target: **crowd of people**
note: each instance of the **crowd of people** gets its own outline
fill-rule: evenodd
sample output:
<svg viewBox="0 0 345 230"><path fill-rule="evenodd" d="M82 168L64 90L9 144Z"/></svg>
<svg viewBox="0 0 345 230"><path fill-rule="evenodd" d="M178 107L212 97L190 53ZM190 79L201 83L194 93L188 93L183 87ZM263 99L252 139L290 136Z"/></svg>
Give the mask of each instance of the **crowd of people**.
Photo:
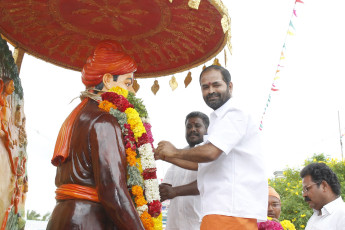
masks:
<svg viewBox="0 0 345 230"><path fill-rule="evenodd" d="M136 150L141 151L143 144L151 138L148 123L143 124L144 118L135 115L136 110L127 97L127 92L133 90L133 74L138 67L133 59L125 53L120 45L112 41L104 41L97 46L94 52L87 61L82 71L82 80L87 89L82 96L82 101L68 117L62 126L57 140L52 163L57 167L56 180L56 205L49 221L47 229L91 229L95 230L112 229L130 230L153 229L155 222L151 219L159 216L160 202L156 203L153 198L159 195L154 188L155 170L153 162L143 162L149 155L137 160ZM210 230L246 230L263 229L268 221L276 223L279 229L279 218L281 210L280 196L273 188L268 186L268 179L265 172L264 155L261 150L259 130L257 125L249 114L244 111L232 98L233 85L229 71L219 65L211 65L201 72L199 80L204 101L213 111L209 118L201 112L192 112L187 115L185 122L187 147L179 149L167 141L159 142L154 153L155 159L172 163L159 189L161 200L171 199L171 205L168 211L167 230L189 230L193 229ZM306 230L326 229L345 230L345 205L340 195L340 185L337 177L328 166L322 163L314 163L305 167L301 172L304 199L315 212L308 222ZM154 192L148 201L144 199L143 192ZM139 177L130 176L145 174L148 184ZM143 154L152 147L148 144ZM150 189L142 189L143 186L151 186ZM114 93L113 88L121 87Z"/></svg>
<svg viewBox="0 0 345 230"><path fill-rule="evenodd" d="M186 139L189 146L195 148L176 149L171 143L164 141L159 143L156 152L158 158L175 164L168 171L166 177L175 178L174 185L169 184L170 180L164 179L164 183L161 187L161 191L164 195L166 186L177 186L180 191L184 186L183 179L175 180L182 177L178 174L174 175L171 171L184 170L177 166L192 170L197 170L197 181L190 183L186 186L197 184L200 194L201 210L199 205L192 202L178 203L180 196L188 196L182 199L196 199L194 193L173 194L175 196L167 197L163 196L163 200L170 197L172 205L168 211L167 226L166 230L198 229L201 221L200 229L220 229L257 229L261 230L270 229L284 229L279 221L281 210L281 204L280 195L271 187L267 185L262 166L262 158L257 133L249 115L234 106L231 100L232 85L229 72L225 68L218 66L208 66L200 75L200 85L206 104L214 110L210 117L210 124L205 122L202 127L210 126L207 130L195 128L192 133L189 128L188 115L186 119ZM325 229L345 230L345 204L340 195L340 184L335 173L325 163L312 163L303 168L300 174L302 181L304 199L315 212L309 220L305 229L310 230ZM188 139L194 132L194 136L200 136L204 135L204 139L200 138L198 142L199 146L191 145ZM189 218L199 215L199 222L192 227L186 227L192 223ZM201 112L192 112L196 114Z"/></svg>

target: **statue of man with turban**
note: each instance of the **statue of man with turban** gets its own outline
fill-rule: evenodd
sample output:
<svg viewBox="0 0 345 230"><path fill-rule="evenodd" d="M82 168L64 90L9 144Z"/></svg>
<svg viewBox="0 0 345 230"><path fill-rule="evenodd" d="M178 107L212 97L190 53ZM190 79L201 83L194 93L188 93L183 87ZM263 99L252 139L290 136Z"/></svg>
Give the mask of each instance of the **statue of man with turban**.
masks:
<svg viewBox="0 0 345 230"><path fill-rule="evenodd" d="M57 202L47 227L48 230L88 229L97 230L113 229L130 230L139 230L144 229L127 188L126 179L126 154L120 125L115 117L98 107L97 97L99 97L99 92L104 92L116 86L129 90L133 83L133 73L138 67L131 57L124 53L120 45L112 41L105 41L97 45L93 54L88 59L82 70L82 80L88 91L93 92L93 97L86 96L67 118L60 129L55 148L52 164L57 167L55 182L56 186L56 198Z"/></svg>

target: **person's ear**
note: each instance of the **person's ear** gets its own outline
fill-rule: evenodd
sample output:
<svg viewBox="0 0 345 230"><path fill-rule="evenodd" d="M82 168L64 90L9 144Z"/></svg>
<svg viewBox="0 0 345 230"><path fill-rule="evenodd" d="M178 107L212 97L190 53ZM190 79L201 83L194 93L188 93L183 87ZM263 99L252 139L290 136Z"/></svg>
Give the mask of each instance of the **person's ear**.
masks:
<svg viewBox="0 0 345 230"><path fill-rule="evenodd" d="M107 73L103 75L103 81L104 87L102 88L106 91L110 89L112 87L111 84L113 81L113 76L109 73Z"/></svg>
<svg viewBox="0 0 345 230"><path fill-rule="evenodd" d="M232 93L233 87L233 83L231 82L229 82L229 87L231 95Z"/></svg>
<svg viewBox="0 0 345 230"><path fill-rule="evenodd" d="M321 184L322 191L324 191L324 192L328 190L329 188L330 190L330 188L329 184L325 181L322 181Z"/></svg>

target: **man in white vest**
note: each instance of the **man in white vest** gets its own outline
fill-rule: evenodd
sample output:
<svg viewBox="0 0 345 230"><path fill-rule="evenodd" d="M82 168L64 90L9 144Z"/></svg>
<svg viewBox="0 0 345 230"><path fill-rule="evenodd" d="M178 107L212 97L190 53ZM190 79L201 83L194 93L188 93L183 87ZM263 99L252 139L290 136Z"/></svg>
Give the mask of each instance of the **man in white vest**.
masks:
<svg viewBox="0 0 345 230"><path fill-rule="evenodd" d="M171 199L168 211L166 230L182 230L186 229L191 230L200 230L200 209L201 203L196 181L197 177L197 171L185 169L175 165L169 166L169 168L160 187L161 202L167 199ZM185 120L185 135L188 145L186 149L195 147L197 145L203 142L203 136L207 133L207 129L209 125L209 120L208 116L201 112L196 111L188 114Z"/></svg>

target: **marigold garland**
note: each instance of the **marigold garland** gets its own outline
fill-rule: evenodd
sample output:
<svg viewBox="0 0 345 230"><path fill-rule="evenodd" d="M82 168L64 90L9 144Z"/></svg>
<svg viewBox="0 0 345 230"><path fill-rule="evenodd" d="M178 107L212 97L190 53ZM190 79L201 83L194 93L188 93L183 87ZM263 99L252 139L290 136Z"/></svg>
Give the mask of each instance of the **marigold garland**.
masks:
<svg viewBox="0 0 345 230"><path fill-rule="evenodd" d="M153 151L154 150L151 129L146 109L141 100L135 97L131 92L119 87L111 88L108 92L102 94L102 102L99 103L99 107L117 118L122 130L126 150L127 168L127 184L136 208L145 229L148 230L162 230L162 217L158 183L156 173L156 168Z"/></svg>
<svg viewBox="0 0 345 230"><path fill-rule="evenodd" d="M120 87L114 87L110 89L109 88L109 92L112 92L117 93L117 94L122 96L126 98L128 97L128 91Z"/></svg>
<svg viewBox="0 0 345 230"><path fill-rule="evenodd" d="M99 108L100 108L108 112L109 112L111 108L116 109L117 109L115 105L108 101L105 100L99 103Z"/></svg>
<svg viewBox="0 0 345 230"><path fill-rule="evenodd" d="M291 221L287 220L284 220L280 222L282 226L284 229L285 230L296 230L295 226L294 225Z"/></svg>
<svg viewBox="0 0 345 230"><path fill-rule="evenodd" d="M154 223L155 229L156 230L163 230L162 224L159 224L163 222L162 221L163 217L162 219L162 213L156 218L154 218L152 219Z"/></svg>
<svg viewBox="0 0 345 230"><path fill-rule="evenodd" d="M135 151L132 150L132 148L127 148L126 150L127 158L126 158L129 165L131 166L135 166L136 164L136 155L137 155Z"/></svg>
<svg viewBox="0 0 345 230"><path fill-rule="evenodd" d="M154 228L154 223L152 219L150 214L145 211L140 217L141 220L143 224L145 229L149 230L153 230Z"/></svg>

